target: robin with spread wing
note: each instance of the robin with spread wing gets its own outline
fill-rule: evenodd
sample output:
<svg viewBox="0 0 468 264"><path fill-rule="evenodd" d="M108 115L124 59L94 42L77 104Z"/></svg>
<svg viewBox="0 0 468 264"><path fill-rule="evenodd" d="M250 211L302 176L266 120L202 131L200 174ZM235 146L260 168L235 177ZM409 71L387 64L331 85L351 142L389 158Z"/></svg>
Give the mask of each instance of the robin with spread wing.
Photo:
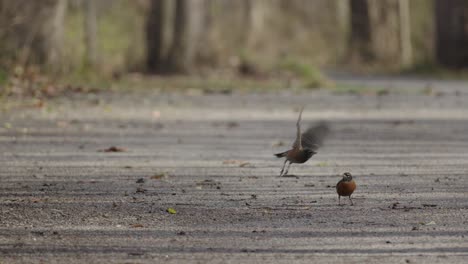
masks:
<svg viewBox="0 0 468 264"><path fill-rule="evenodd" d="M297 128L297 132L296 139L291 149L284 152L275 154L276 157L280 158L285 157L286 159L284 163L281 171L280 176L286 175L292 163L304 163L317 153L318 148L322 147L323 140L329 131L328 125L324 121L308 129L303 133L301 133L301 127L300 125L303 108L301 108L296 126ZM285 171L286 163L289 162L289 163Z"/></svg>

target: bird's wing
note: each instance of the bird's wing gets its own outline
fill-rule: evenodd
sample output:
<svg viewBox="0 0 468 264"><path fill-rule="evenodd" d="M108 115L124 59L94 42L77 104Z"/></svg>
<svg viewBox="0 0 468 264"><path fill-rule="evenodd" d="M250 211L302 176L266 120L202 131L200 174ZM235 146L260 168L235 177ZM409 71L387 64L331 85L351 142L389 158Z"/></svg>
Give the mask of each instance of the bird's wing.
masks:
<svg viewBox="0 0 468 264"><path fill-rule="evenodd" d="M305 148L310 149L315 151L321 147L325 138L329 132L329 128L328 124L324 122L321 122L316 125L306 130L301 136L301 142L302 148ZM297 139L292 148L296 147L300 147L298 145L298 141Z"/></svg>
<svg viewBox="0 0 468 264"><path fill-rule="evenodd" d="M345 181L342 179L336 184L336 188L338 189L338 186L343 182Z"/></svg>
<svg viewBox="0 0 468 264"><path fill-rule="evenodd" d="M300 110L298 119L296 124L297 132L296 138L293 144L293 148L302 147L302 138L300 122L301 122L302 114L304 108L303 106Z"/></svg>

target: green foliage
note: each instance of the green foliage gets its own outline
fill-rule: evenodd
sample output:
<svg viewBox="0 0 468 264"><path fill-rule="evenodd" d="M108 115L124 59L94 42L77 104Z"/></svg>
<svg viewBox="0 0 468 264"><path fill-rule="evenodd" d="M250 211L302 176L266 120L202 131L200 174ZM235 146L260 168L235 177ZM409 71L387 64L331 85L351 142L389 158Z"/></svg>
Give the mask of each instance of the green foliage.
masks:
<svg viewBox="0 0 468 264"><path fill-rule="evenodd" d="M65 35L64 40L66 48L64 50L64 58L68 65L63 66L67 68L63 72L68 73L66 72L75 71L76 69L81 70L84 61L85 55L84 32L83 28L84 22L84 18L82 12L79 10L70 10L66 18L65 25Z"/></svg>
<svg viewBox="0 0 468 264"><path fill-rule="evenodd" d="M65 43L65 58L68 63L68 72L74 72L74 74L81 74L86 76L89 72L98 71L102 74L107 75L112 75L115 71L122 72L136 69L144 57L144 13L132 1L118 0L112 2L111 7L99 13L98 20L98 61L97 69L87 65L84 38L84 15L81 9L74 9L70 10L66 18Z"/></svg>
<svg viewBox="0 0 468 264"><path fill-rule="evenodd" d="M292 59L285 59L284 61L280 62L279 67L282 70L289 72L293 74L301 80L305 88L312 88L310 89L328 87L332 85L330 81L326 78L318 68L309 64L300 62L300 61Z"/></svg>
<svg viewBox="0 0 468 264"><path fill-rule="evenodd" d="M114 4L108 12L99 19L99 48L103 61L111 68L123 71L138 67L145 55L145 39L144 32L145 14L144 10L140 10L137 5L133 4L133 1L119 0Z"/></svg>
<svg viewBox="0 0 468 264"><path fill-rule="evenodd" d="M434 42L433 44L434 27L435 23L434 22L434 5L433 1L421 0L411 0L410 3L411 21L411 25L412 41L415 64L428 64L429 67L432 67L431 62L433 59L433 54Z"/></svg>
<svg viewBox="0 0 468 264"><path fill-rule="evenodd" d="M8 74L4 69L0 68L0 87L2 87L7 83L8 79Z"/></svg>

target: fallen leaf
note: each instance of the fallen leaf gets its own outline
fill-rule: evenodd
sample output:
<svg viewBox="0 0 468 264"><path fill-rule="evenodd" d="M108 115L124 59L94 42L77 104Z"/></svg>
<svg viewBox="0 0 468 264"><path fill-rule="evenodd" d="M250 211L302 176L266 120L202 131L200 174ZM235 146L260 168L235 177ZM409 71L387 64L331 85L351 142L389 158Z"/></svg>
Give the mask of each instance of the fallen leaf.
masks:
<svg viewBox="0 0 468 264"><path fill-rule="evenodd" d="M216 188L220 187L221 183L210 179L205 180L200 182L197 182L196 185L202 187L200 186L216 187Z"/></svg>
<svg viewBox="0 0 468 264"><path fill-rule="evenodd" d="M159 119L161 116L161 112L157 110L153 110L155 111L152 111L152 118L155 119Z"/></svg>
<svg viewBox="0 0 468 264"><path fill-rule="evenodd" d="M171 208L168 208L166 211L170 214L176 214L177 213L175 209Z"/></svg>
<svg viewBox="0 0 468 264"><path fill-rule="evenodd" d="M255 166L249 162L244 162L239 165L239 167L245 168L244 167L250 168L254 168Z"/></svg>
<svg viewBox="0 0 468 264"><path fill-rule="evenodd" d="M126 149L114 146L112 146L106 149L102 149L98 151L100 152L124 152L128 151Z"/></svg>
<svg viewBox="0 0 468 264"><path fill-rule="evenodd" d="M149 178L158 180L160 179L167 178L169 176L168 173L164 172L163 173L159 173L155 174Z"/></svg>
<svg viewBox="0 0 468 264"><path fill-rule="evenodd" d="M231 121L227 123L227 127L230 128L238 127L239 125L240 124L234 121Z"/></svg>
<svg viewBox="0 0 468 264"><path fill-rule="evenodd" d="M144 178L140 178L138 179L137 179L136 183L144 183L145 181L145 179Z"/></svg>
<svg viewBox="0 0 468 264"><path fill-rule="evenodd" d="M41 100L39 100L33 104L33 107L40 108L44 107L44 102Z"/></svg>
<svg viewBox="0 0 468 264"><path fill-rule="evenodd" d="M318 167L324 167L328 166L328 163L326 162L320 162L315 165Z"/></svg>
<svg viewBox="0 0 468 264"><path fill-rule="evenodd" d="M143 228L144 226L144 225L137 223L139 224L134 224L130 226L133 228Z"/></svg>
<svg viewBox="0 0 468 264"><path fill-rule="evenodd" d="M146 253L142 252L131 252L127 253L129 256L142 256Z"/></svg>
<svg viewBox="0 0 468 264"><path fill-rule="evenodd" d="M243 167L252 166L253 168L253 165L249 162L238 160L224 160L223 163L225 165L239 165L239 167Z"/></svg>
<svg viewBox="0 0 468 264"><path fill-rule="evenodd" d="M136 193L145 193L146 191L146 189L139 187L138 187L136 191Z"/></svg>

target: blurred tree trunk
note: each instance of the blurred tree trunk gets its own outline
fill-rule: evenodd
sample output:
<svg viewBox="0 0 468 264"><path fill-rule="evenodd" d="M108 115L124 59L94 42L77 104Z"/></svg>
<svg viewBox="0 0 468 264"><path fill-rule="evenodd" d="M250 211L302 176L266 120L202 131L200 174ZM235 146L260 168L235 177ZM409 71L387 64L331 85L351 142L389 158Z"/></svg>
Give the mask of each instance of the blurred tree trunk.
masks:
<svg viewBox="0 0 468 264"><path fill-rule="evenodd" d="M400 27L399 4L398 0L382 0L378 1L368 0L351 0L350 4L351 14L351 23L350 50L352 58L369 62L375 62L388 65L397 65L400 61Z"/></svg>
<svg viewBox="0 0 468 264"><path fill-rule="evenodd" d="M146 24L146 40L147 44L146 47L147 51L146 60L147 68L149 72L156 73L161 72L165 61L163 50L164 45L165 41L164 39L165 35L164 33L164 29L166 25L165 20L166 0L151 0L150 6L150 10L148 16Z"/></svg>
<svg viewBox="0 0 468 264"><path fill-rule="evenodd" d="M400 65L400 53L401 55L400 42L399 6L398 0L380 0L378 1L368 0L371 23L371 36L372 48L376 61L388 65Z"/></svg>
<svg viewBox="0 0 468 264"><path fill-rule="evenodd" d="M85 16L84 21L85 35L86 57L86 64L91 67L95 66L98 60L97 55L98 57L97 44L97 18L96 5L95 0L84 0L84 11Z"/></svg>
<svg viewBox="0 0 468 264"><path fill-rule="evenodd" d="M359 60L369 61L373 59L373 54L371 48L371 24L369 13L367 0L350 0L350 12L351 30L349 42L349 55L351 61L361 61Z"/></svg>
<svg viewBox="0 0 468 264"><path fill-rule="evenodd" d="M199 45L199 36L202 28L203 8L204 1L200 0L176 0L174 23L173 38L172 44L169 53L167 63L168 71L171 73L185 73L190 72L193 68L196 50Z"/></svg>
<svg viewBox="0 0 468 264"><path fill-rule="evenodd" d="M50 31L46 29L45 34L49 33L49 48L47 62L49 66L55 71L60 71L62 68L61 64L63 57L64 35L64 25L67 8L68 2L67 0L59 0L57 2L53 12L54 12L50 27Z"/></svg>
<svg viewBox="0 0 468 264"><path fill-rule="evenodd" d="M464 0L452 0L448 1L444 0L435 0L436 33L436 60L444 66L459 68L468 66L468 2Z"/></svg>
<svg viewBox="0 0 468 264"><path fill-rule="evenodd" d="M197 65L212 67L216 67L219 63L220 51L219 41L216 39L220 37L217 28L218 24L216 20L216 14L219 10L220 5L220 0L203 0L203 8L201 16L202 16L201 21L202 20L199 34L196 48L196 52L195 57Z"/></svg>
<svg viewBox="0 0 468 264"><path fill-rule="evenodd" d="M2 28L1 39L0 39L2 51L1 58L8 56L11 61L24 65L27 64L38 64L44 66L53 71L59 71L63 69L61 62L63 58L63 45L65 18L68 1L64 0L36 1L20 0L14 1L4 0L0 0L0 28Z"/></svg>
<svg viewBox="0 0 468 264"><path fill-rule="evenodd" d="M266 3L262 0L244 0L243 6L244 8L243 12L245 17L244 20L245 25L244 28L243 40L245 47L249 47L253 45L254 39L263 29L265 12L265 5Z"/></svg>
<svg viewBox="0 0 468 264"><path fill-rule="evenodd" d="M347 0L335 0L334 5L335 3L336 17L337 27L338 31L336 35L338 41L337 48L337 54L336 58L338 63L345 57L346 49L346 42L349 38L350 27L349 23L350 19L350 5Z"/></svg>
<svg viewBox="0 0 468 264"><path fill-rule="evenodd" d="M410 7L409 0L399 0L400 34L401 58L401 64L403 67L407 67L413 64L413 53L411 33Z"/></svg>

